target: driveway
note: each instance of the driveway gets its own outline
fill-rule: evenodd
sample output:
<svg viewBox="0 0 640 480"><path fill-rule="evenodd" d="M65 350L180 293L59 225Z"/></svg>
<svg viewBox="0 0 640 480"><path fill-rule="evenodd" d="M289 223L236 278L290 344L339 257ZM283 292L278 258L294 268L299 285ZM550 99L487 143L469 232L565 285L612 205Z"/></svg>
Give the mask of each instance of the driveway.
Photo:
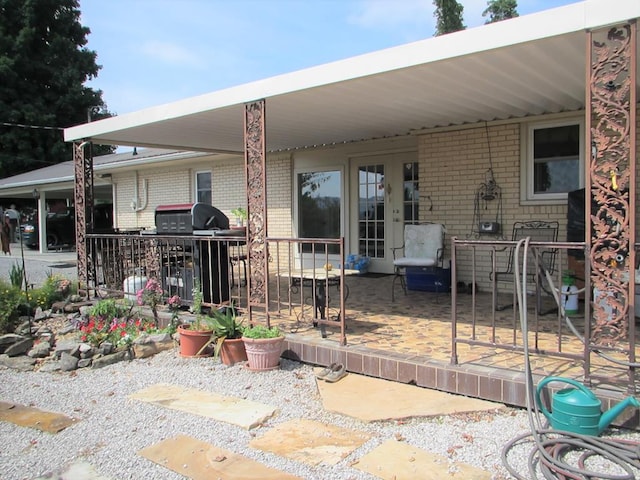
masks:
<svg viewBox="0 0 640 480"><path fill-rule="evenodd" d="M15 265L20 266L24 265L28 284L36 286L41 286L49 274L58 274L68 279L73 280L77 279L77 255L75 251L55 252L41 253L36 250L31 250L25 247L23 249L19 243L11 243L11 255L0 255L0 278L8 282L10 281L10 272Z"/></svg>

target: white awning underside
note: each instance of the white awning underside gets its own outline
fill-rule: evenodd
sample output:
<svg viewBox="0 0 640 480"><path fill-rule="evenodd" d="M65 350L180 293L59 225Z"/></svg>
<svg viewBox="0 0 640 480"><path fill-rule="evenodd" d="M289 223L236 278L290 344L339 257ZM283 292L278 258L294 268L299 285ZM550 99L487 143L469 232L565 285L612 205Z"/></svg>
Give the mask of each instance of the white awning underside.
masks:
<svg viewBox="0 0 640 480"><path fill-rule="evenodd" d="M584 109L585 104L587 29L640 17L640 2L636 0L590 0L585 2L344 60L92 123L65 129L65 140L90 139L96 143L212 151L243 152L244 104L260 99L266 99L266 139L268 152L402 135L422 129Z"/></svg>

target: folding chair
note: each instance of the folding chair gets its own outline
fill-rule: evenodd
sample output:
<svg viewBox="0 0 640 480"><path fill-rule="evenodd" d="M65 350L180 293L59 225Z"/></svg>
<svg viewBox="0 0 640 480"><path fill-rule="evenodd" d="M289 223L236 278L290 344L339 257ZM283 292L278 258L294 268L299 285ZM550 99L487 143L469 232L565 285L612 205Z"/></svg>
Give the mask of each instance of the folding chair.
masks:
<svg viewBox="0 0 640 480"><path fill-rule="evenodd" d="M392 303L395 299L394 295L395 283L399 277L403 290L406 296L407 290L405 277L407 267L443 267L444 243L445 229L442 224L430 223L428 224L405 225L404 230L404 244L400 247L395 247L391 248L394 259L393 261L395 273L392 283L391 295ZM403 256L397 256L399 251L403 250Z"/></svg>
<svg viewBox="0 0 640 480"><path fill-rule="evenodd" d="M544 270L553 275L555 268L555 258L557 249L551 248L530 249L527 264L527 283L532 282L536 287L537 303L538 311L543 314L551 312L540 312L541 300L539 288L545 277ZM530 221L528 222L515 222L513 228L512 241L518 241L530 236L531 242L557 242L559 223L555 221ZM510 247L508 259L505 269L489 273L493 284L494 299L493 308L498 311L511 307L513 303L500 306L497 303L498 282L508 282L513 288L515 280L514 272L515 252L515 247Z"/></svg>

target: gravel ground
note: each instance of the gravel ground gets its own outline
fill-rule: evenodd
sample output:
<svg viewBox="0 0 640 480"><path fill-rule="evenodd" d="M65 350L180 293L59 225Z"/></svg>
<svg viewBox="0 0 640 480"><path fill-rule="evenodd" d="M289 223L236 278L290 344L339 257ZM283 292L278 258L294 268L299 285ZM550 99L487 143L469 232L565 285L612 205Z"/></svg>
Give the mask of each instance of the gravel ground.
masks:
<svg viewBox="0 0 640 480"><path fill-rule="evenodd" d="M178 434L185 434L254 459L267 465L307 479L370 479L375 478L354 468L352 463L387 439L398 439L431 452L493 472L496 479L510 478L501 464L500 453L504 445L518 434L528 430L526 414L523 410L507 409L497 412L366 423L338 414L329 413L322 408L311 366L284 360L281 369L269 372L254 373L239 365L227 367L212 358L184 359L172 349L150 358L123 362L98 370L82 369L72 373L19 372L0 367L0 397L2 401L34 406L76 417L80 422L54 435L0 421L0 471L4 480L37 478L59 472L74 461L82 459L94 466L98 473L111 479L137 479L172 480L184 478L137 455L138 450ZM296 418L306 418L371 434L372 439L334 466L324 465L312 467L248 447L248 441L278 424ZM239 427L190 414L182 413L130 399L131 394L156 383L167 383L244 398L277 406L280 411L262 427L248 431ZM530 444L514 450L513 463L524 472ZM640 434L633 434L634 438L640 442Z"/></svg>

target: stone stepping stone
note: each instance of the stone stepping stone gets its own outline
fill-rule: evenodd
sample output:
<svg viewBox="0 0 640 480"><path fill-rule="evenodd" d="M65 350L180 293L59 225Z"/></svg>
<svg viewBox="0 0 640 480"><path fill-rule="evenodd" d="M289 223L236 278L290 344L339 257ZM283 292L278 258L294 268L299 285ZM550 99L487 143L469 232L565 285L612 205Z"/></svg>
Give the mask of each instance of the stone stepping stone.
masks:
<svg viewBox="0 0 640 480"><path fill-rule="evenodd" d="M130 395L130 398L171 409L199 415L242 427L248 430L260 425L276 413L277 408L269 405L233 397L167 384L156 384Z"/></svg>
<svg viewBox="0 0 640 480"><path fill-rule="evenodd" d="M32 407L25 406L13 403L0 402L0 420L10 422L20 426L32 428L51 433L57 433L77 422L77 420L59 413L45 411Z"/></svg>
<svg viewBox="0 0 640 480"><path fill-rule="evenodd" d="M300 462L315 466L319 464L334 465L350 454L370 439L370 435L315 421L303 419L295 419L276 426L260 437L250 441L250 446L263 451L269 452Z"/></svg>
<svg viewBox="0 0 640 480"><path fill-rule="evenodd" d="M504 408L503 404L491 402L401 383L351 373L334 384L319 380L317 384L325 410L342 414L368 422L407 418L436 416L479 411L493 411L497 409ZM316 368L316 373L321 370Z"/></svg>
<svg viewBox="0 0 640 480"><path fill-rule="evenodd" d="M264 465L246 457L209 444L185 435L179 435L138 451L138 455L191 479L196 480L222 479L227 480L294 480L300 478Z"/></svg>
<svg viewBox="0 0 640 480"><path fill-rule="evenodd" d="M446 457L431 453L411 445L393 440L388 440L355 462L352 467L371 474L383 480L413 480L417 478L424 480L440 480L444 479L461 480L488 480L492 479L492 474L484 470L465 464L457 462L452 462Z"/></svg>

